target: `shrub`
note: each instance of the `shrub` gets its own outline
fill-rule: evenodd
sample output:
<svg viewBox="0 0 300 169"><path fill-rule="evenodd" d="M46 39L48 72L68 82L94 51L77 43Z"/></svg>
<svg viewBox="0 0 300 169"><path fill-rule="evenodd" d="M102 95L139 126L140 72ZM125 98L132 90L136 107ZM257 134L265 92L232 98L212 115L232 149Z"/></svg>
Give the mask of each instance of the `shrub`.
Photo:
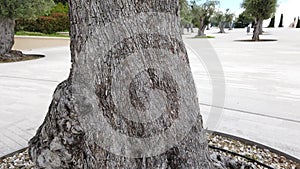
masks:
<svg viewBox="0 0 300 169"><path fill-rule="evenodd" d="M68 5L65 5L61 2L57 3L51 10L51 13L66 13L67 15L69 8L68 10Z"/></svg>
<svg viewBox="0 0 300 169"><path fill-rule="evenodd" d="M69 10L67 5L62 3L63 2L58 2L51 10L51 11L50 15L44 16L40 16L35 19L20 19L16 21L16 26L15 30L18 31L40 32L49 34L61 31L69 31L69 23L68 10Z"/></svg>
<svg viewBox="0 0 300 169"><path fill-rule="evenodd" d="M51 13L51 15L47 16L41 16L39 17L35 20L30 19L26 20L25 19L17 20L16 25L16 31L21 31L40 32L49 34L61 31L69 31L69 21L68 14L64 13Z"/></svg>

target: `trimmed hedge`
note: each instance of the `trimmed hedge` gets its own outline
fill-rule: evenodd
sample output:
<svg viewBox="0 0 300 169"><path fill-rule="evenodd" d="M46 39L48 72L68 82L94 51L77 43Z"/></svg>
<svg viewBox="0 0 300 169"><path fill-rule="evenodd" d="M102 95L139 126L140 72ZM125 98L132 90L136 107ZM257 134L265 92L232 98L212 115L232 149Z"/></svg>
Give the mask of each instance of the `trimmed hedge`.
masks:
<svg viewBox="0 0 300 169"><path fill-rule="evenodd" d="M69 19L68 14L64 13L52 13L48 16L41 16L36 19L37 20L27 19L20 19L16 21L16 26L15 30L18 31L25 31L36 32L40 32L44 33L49 34L62 31L69 31Z"/></svg>

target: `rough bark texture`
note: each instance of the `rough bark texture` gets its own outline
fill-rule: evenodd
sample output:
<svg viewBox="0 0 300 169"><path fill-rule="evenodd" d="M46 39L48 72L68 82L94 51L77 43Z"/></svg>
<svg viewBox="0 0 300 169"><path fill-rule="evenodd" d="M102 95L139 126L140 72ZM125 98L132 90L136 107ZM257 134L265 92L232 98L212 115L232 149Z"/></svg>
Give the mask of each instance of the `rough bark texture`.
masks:
<svg viewBox="0 0 300 169"><path fill-rule="evenodd" d="M259 34L262 35L263 33L263 21L260 21L259 24Z"/></svg>
<svg viewBox="0 0 300 169"><path fill-rule="evenodd" d="M252 39L254 41L259 41L260 40L259 36L262 28L262 24L263 20L261 19L257 19L254 25L254 27Z"/></svg>
<svg viewBox="0 0 300 169"><path fill-rule="evenodd" d="M194 168L204 169L213 167L207 153L207 144L202 125L196 92L189 65L186 51L180 34L178 0L149 0L145 1L119 0L100 1L96 0L73 0L68 2L70 7L72 68L69 78L58 86L53 96L53 100L43 124L39 128L35 137L29 141L29 152L32 160L41 168L70 168L99 169L103 168L120 169L130 169L155 168L159 169ZM172 133L180 132L192 125L191 129L182 137L175 135L173 140L167 140L163 137L156 142L157 146L154 152L152 147L139 147L135 140L153 138L162 133L168 133L174 125L180 128ZM189 119L188 123L177 124L185 116ZM121 141L125 146L119 151ZM174 141L178 140L177 144L171 145ZM116 139L119 134L122 139ZM170 145L161 143L170 143ZM147 152L139 152L143 150Z"/></svg>
<svg viewBox="0 0 300 169"><path fill-rule="evenodd" d="M205 18L204 17L200 17L199 27L198 32L198 36L205 36L205 33L204 32L206 28L205 22ZM207 26L208 28L210 27L208 26Z"/></svg>
<svg viewBox="0 0 300 169"><path fill-rule="evenodd" d="M0 16L0 56L10 52L14 44L14 33L15 21L13 19L5 18L1 18Z"/></svg>

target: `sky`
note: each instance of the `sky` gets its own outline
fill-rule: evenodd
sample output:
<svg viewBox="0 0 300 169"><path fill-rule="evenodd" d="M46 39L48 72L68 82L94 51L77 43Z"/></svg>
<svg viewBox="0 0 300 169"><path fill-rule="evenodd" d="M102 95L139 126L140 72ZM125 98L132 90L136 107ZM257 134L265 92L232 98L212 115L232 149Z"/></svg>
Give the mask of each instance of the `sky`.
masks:
<svg viewBox="0 0 300 169"><path fill-rule="evenodd" d="M278 0L278 5L276 13L275 24L275 25L279 24L280 16L282 12L284 16L284 26L287 27L289 26L291 22L293 22L294 17L296 17L300 16L300 9L299 11L300 4L300 0ZM220 0L220 9L225 11L225 9L229 8L230 10L238 16L243 10L242 8L241 10L241 3L244 1L242 0ZM269 24L267 23L269 22L265 21L266 24Z"/></svg>
<svg viewBox="0 0 300 169"><path fill-rule="evenodd" d="M241 10L240 7L241 9L241 3L244 1L242 0L220 0L220 8L225 9L229 8L231 11L236 12L237 12ZM278 3L281 4L288 1L290 0L278 0Z"/></svg>

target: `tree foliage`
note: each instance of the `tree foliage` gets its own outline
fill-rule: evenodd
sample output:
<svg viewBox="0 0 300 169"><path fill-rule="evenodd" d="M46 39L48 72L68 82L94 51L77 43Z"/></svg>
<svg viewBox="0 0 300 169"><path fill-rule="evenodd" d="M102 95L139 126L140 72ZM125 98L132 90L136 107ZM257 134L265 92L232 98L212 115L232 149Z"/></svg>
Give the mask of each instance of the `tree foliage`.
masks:
<svg viewBox="0 0 300 169"><path fill-rule="evenodd" d="M68 0L54 0L55 3L59 3L66 4L68 3Z"/></svg>
<svg viewBox="0 0 300 169"><path fill-rule="evenodd" d="M249 14L244 11L238 16L238 17L235 22L235 27L238 28L244 28L248 26L249 24L253 22L254 18Z"/></svg>
<svg viewBox="0 0 300 169"><path fill-rule="evenodd" d="M181 24L184 25L192 22L192 16L190 7L187 1L188 0L179 0L180 10Z"/></svg>
<svg viewBox="0 0 300 169"><path fill-rule="evenodd" d="M213 21L217 23L221 23L219 22L226 24L227 24L232 22L234 17L234 13L230 13L232 12L228 9L227 8L225 12L219 11L215 12L214 16L212 18Z"/></svg>
<svg viewBox="0 0 300 169"><path fill-rule="evenodd" d="M16 31L22 31L39 32L51 34L52 33L63 31L69 31L69 20L68 13L69 9L67 4L62 4L64 3L59 2L51 9L50 14L41 16L36 17L38 18L30 19L32 18L27 19L21 18L16 20L16 28L15 26Z"/></svg>
<svg viewBox="0 0 300 169"><path fill-rule="evenodd" d="M194 20L195 21L199 21L202 17L204 20L204 25L208 25L210 23L212 15L213 15L215 11L217 6L219 3L219 1L213 0L209 0L201 4L199 0L197 1L193 1L192 4L192 13Z"/></svg>
<svg viewBox="0 0 300 169"><path fill-rule="evenodd" d="M15 19L22 18L33 18L41 15L48 11L53 7L54 3L52 0L0 0L0 17L5 18Z"/></svg>
<svg viewBox="0 0 300 169"><path fill-rule="evenodd" d="M69 9L67 4L62 4L64 3L60 2L58 3L51 9L51 13L63 13L68 14Z"/></svg>
<svg viewBox="0 0 300 169"><path fill-rule="evenodd" d="M212 21L216 23L220 29L220 33L225 33L224 28L226 24L230 26L232 22L234 17L234 13L231 13L229 9L225 9L227 10L225 12L219 11L215 12L214 16L212 17Z"/></svg>
<svg viewBox="0 0 300 169"><path fill-rule="evenodd" d="M267 19L269 18L275 13L277 4L277 0L244 0L242 4L242 7L245 8L245 12L249 13L251 16L257 19Z"/></svg>
<svg viewBox="0 0 300 169"><path fill-rule="evenodd" d="M245 8L245 12L249 14L255 19L253 35L252 40L255 41L259 41L259 35L262 34L263 30L262 32L263 19L264 20L269 18L275 13L277 4L277 0L244 0L242 4L242 7Z"/></svg>

